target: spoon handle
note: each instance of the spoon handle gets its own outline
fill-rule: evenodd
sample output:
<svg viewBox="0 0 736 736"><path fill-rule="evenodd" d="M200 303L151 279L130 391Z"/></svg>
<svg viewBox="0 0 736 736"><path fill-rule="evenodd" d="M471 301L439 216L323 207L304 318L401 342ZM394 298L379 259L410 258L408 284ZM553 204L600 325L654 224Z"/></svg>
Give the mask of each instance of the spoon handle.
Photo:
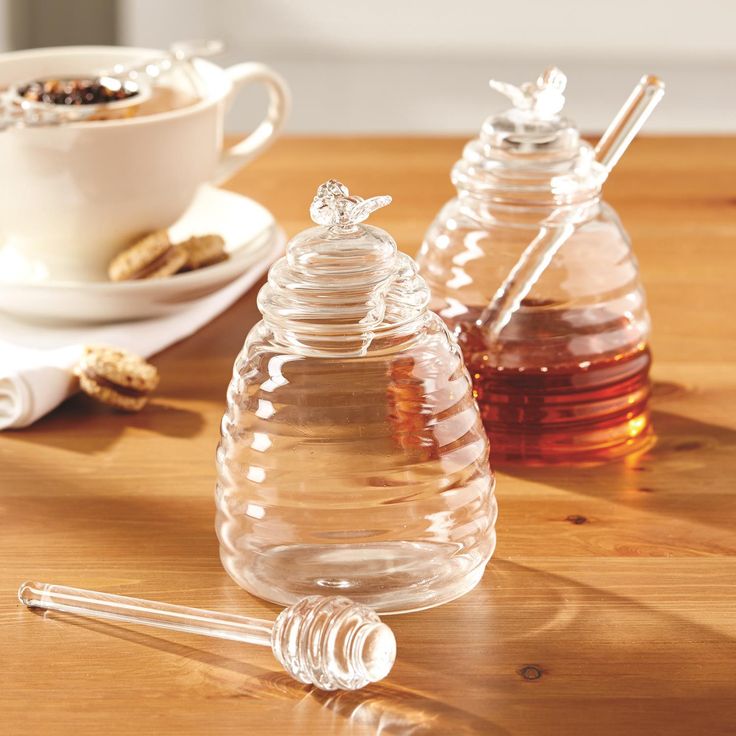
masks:
<svg viewBox="0 0 736 736"><path fill-rule="evenodd" d="M644 75L608 127L598 142L594 150L596 160L604 166L609 172L613 168L660 101L665 93L665 83L654 75Z"/></svg>
<svg viewBox="0 0 736 736"><path fill-rule="evenodd" d="M18 595L19 601L28 607L62 612L87 617L138 624L270 647L273 624L269 621L213 611L58 585L34 582L25 582L19 588Z"/></svg>
<svg viewBox="0 0 736 736"><path fill-rule="evenodd" d="M144 76L155 80L161 73L169 70L176 64L186 64L197 58L204 58L222 53L224 46L223 42L217 39L198 39L175 42L165 54L155 57L144 59L132 64L116 64L110 69L98 71L98 76L106 76L121 79Z"/></svg>

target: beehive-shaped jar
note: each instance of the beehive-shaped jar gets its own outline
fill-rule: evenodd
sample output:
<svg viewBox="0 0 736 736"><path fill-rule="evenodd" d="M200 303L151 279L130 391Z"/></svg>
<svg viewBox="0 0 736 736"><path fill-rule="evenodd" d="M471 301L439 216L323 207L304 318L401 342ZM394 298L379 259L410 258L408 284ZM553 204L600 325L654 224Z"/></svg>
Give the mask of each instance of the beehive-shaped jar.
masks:
<svg viewBox="0 0 736 736"><path fill-rule="evenodd" d="M488 445L460 350L442 321L428 309L429 293L411 258L398 252L394 240L383 230L361 223L371 211L390 202L389 196L365 200L353 196L337 181L320 186L310 212L319 226L300 233L289 243L286 256L274 264L257 300L263 319L252 329L235 363L217 456L217 528L223 565L236 582L255 595L286 605L308 594L341 593L383 612L402 612L441 604L467 592L479 581L495 546L494 480L488 464Z"/></svg>
<svg viewBox="0 0 736 736"><path fill-rule="evenodd" d="M474 383L483 421L491 439L491 461L511 460L529 464L584 463L610 459L644 446L649 437L649 317L630 241L613 209L601 200L601 188L608 173L572 122L561 114L565 77L558 69L550 69L535 83L518 87L493 81L491 86L512 98L513 108L486 120L478 138L468 143L451 173L458 195L445 205L427 231L418 259L419 270L432 291L432 307L457 335ZM528 278L533 285L512 314L499 312L499 306L520 282Z"/></svg>

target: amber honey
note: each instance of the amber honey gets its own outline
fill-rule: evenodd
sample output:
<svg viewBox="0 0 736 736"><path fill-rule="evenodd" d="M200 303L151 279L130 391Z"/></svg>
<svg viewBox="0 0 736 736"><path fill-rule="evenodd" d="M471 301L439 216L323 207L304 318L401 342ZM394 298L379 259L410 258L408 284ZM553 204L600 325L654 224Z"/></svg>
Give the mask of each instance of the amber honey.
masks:
<svg viewBox="0 0 736 736"><path fill-rule="evenodd" d="M506 367L496 364L490 352L469 352L467 342L464 346L466 363L471 374L483 422L490 439L492 461L522 462L528 464L583 463L613 459L645 444L652 437L648 403L650 392L649 372L652 354L647 346L641 344L628 352L593 360L534 367Z"/></svg>

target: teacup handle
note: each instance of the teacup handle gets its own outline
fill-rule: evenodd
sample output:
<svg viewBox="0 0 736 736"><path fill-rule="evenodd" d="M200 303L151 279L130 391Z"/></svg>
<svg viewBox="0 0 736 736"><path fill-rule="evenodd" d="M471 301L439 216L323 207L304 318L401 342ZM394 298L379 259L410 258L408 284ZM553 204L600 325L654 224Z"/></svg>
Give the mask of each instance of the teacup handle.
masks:
<svg viewBox="0 0 736 736"><path fill-rule="evenodd" d="M268 147L282 128L290 108L290 93L285 81L280 75L265 65L257 62L244 62L224 69L233 86L230 99L246 86L252 83L262 83L266 85L269 97L268 109L265 117L252 133L239 143L223 151L212 182L218 184L232 176L237 170L256 157Z"/></svg>

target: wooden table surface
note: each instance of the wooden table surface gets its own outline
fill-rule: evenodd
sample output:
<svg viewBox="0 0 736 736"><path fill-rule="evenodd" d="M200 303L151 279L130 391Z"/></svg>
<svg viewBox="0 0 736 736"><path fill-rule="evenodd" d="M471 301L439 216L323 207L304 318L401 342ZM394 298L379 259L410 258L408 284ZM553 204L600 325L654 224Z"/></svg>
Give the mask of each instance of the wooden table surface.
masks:
<svg viewBox="0 0 736 736"><path fill-rule="evenodd" d="M358 693L322 694L292 681L280 671L269 651L183 634L33 614L15 602L20 580L31 578L249 614L274 616L278 609L239 590L220 567L213 525L214 450L233 359L257 316L254 289L206 329L155 358L163 378L154 402L138 416L117 415L78 396L31 428L0 434L0 733L192 734L719 734L736 732L736 319L731 312L736 270L736 138L646 138L635 142L606 187L607 199L617 208L634 241L650 302L654 328L654 420L659 442L646 455L585 470L512 470L498 473L498 550L480 586L464 598L438 609L390 619L399 643L398 663L387 681ZM285 139L231 182L231 187L266 204L291 235L308 225L308 206L318 183L335 176L364 196L391 192L395 203L371 219L394 234L404 251L415 252L427 224L452 191L447 175L463 144L458 139Z"/></svg>

